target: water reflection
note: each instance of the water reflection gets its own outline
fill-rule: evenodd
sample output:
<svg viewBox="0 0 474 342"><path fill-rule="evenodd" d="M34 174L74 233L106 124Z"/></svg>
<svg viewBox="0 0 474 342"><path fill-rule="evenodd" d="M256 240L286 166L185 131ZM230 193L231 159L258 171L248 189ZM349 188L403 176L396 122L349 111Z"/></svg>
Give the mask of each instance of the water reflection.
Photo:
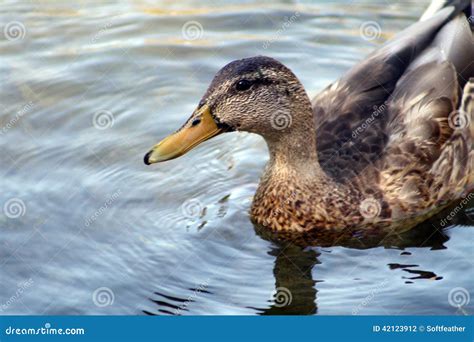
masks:
<svg viewBox="0 0 474 342"><path fill-rule="evenodd" d="M317 283L322 281L313 278L318 274L317 266L322 262L318 259L320 254L316 250L293 245L282 245L271 250L269 254L275 257L273 273L275 278L275 299L269 308L261 309L256 308L257 313L264 315L305 315L317 313ZM397 240L384 241L385 245L394 248L402 249L410 247L419 247L435 249L445 248L443 244L449 239L442 231L437 230L429 223L424 223L414 234L411 232L397 236ZM398 265L406 272L417 275L412 277L401 276L405 279L431 279L438 280L443 279L432 272L428 271L408 269L419 265ZM393 264L388 264L389 269L396 269ZM366 248L376 247L365 245ZM351 245L351 248L360 247Z"/></svg>
<svg viewBox="0 0 474 342"><path fill-rule="evenodd" d="M267 234L263 234L259 228L255 226L255 230L262 239L273 241L267 253L274 259L273 266L274 288L272 295L263 306L246 306L259 315L312 315L318 313L318 291L318 284L325 283L324 276L319 277L318 268L322 266L323 261L322 254L323 249L319 247L304 247L287 241L273 240ZM415 248L421 248L433 250L441 250L446 248L445 244L449 239L445 230L437 229L436 224L440 223L437 217L425 222L411 231L380 240L371 239L364 242L363 247L360 242L351 241L343 247L360 249L383 248L398 251L400 256L409 256L412 254L406 249ZM176 297L165 293L155 292L155 297L150 299L156 306L156 310L152 312L144 310L145 314L185 315L191 313L188 307L201 300L203 295L213 296L214 292L208 290L208 286L213 284L202 283L197 287L187 289L188 297ZM396 277L403 279L405 284L412 284L418 280L440 281L444 278L435 272L426 269L417 264L388 263L383 259L378 260L374 259L369 263L372 267L384 268L393 272ZM457 224L464 224L470 222L469 218L464 215L458 215L455 220ZM373 290L386 285L387 279L381 282L370 285ZM446 215L452 210L451 206L438 216ZM355 287L359 278L355 278L353 282Z"/></svg>
<svg viewBox="0 0 474 342"><path fill-rule="evenodd" d="M360 40L359 25L366 20L380 20L385 39L416 21L427 5L423 2L397 3L350 2L350 14L343 2L274 2L264 5L257 1L228 3L202 0L198 2L158 2L126 7L120 2L80 4L5 3L4 22L21 21L27 29L25 39L14 42L0 40L2 81L1 85L0 128L6 128L0 140L0 176L3 182L1 207L9 200L18 198L25 203L25 215L13 219L0 214L0 304L5 303L16 293L19 284L33 280L20 299L10 304L1 314L160 314L164 315L255 314L351 314L356 307L359 314L398 314L403 306L409 314L453 314L457 311L448 302L448 292L455 287L472 288L472 230L461 225L474 223L449 221L454 229L433 233L432 226L412 231L413 236L375 237L371 240L356 231L344 242L303 239L304 244L284 241L250 224L248 212L249 202L268 156L264 142L255 136L233 133L209 142L179 160L150 170L142 162L143 154L151 142L177 128L196 105L216 71L231 60L261 54L273 56L292 68L312 95L345 72L379 43ZM183 41L182 28L187 21L199 21L204 29L203 40ZM115 300L109 306L98 306L92 299L93 292L104 287L112 290ZM299 18L274 42L278 28L298 10ZM373 291L380 293L362 308L358 307ZM197 211L183 205L199 201ZM111 120L102 125L99 117ZM472 302L464 310L473 310Z"/></svg>
<svg viewBox="0 0 474 342"><path fill-rule="evenodd" d="M308 315L317 313L317 294L316 285L318 281L313 279L313 269L316 264L321 263L318 259L319 253L313 249L306 250L296 246L288 245L290 246L275 247L268 254L275 257L273 273L275 278L275 292L273 302L269 308L261 309L256 309L257 313L263 315Z"/></svg>

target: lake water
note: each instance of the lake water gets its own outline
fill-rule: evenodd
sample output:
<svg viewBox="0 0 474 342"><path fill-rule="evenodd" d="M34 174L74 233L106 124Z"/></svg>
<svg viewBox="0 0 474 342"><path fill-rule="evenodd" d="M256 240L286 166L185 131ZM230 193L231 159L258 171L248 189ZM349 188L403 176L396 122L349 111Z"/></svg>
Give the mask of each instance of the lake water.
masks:
<svg viewBox="0 0 474 342"><path fill-rule="evenodd" d="M474 232L469 215L457 214L458 223L440 233L431 222L395 243L363 249L346 246L301 248L269 241L259 234L249 220L248 207L268 156L263 139L247 134L226 134L206 143L180 159L153 166L143 165L143 156L155 142L180 126L194 109L216 71L231 60L262 54L279 59L296 73L312 96L388 38L416 20L428 4L421 2L374 3L369 1L303 2L284 1L197 1L77 2L5 2L0 9L0 151L0 206L0 314L162 314L166 315L267 314L472 314ZM375 21L382 30L374 40L363 39L358 31L362 23Z"/></svg>

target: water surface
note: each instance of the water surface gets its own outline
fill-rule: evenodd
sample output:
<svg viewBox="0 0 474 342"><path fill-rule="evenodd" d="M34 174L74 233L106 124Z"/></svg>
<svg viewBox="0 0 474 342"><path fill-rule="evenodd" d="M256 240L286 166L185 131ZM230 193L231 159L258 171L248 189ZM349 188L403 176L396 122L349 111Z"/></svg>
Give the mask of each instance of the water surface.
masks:
<svg viewBox="0 0 474 342"><path fill-rule="evenodd" d="M388 38L418 19L427 4L418 2L376 3L366 1L304 2L218 1L127 1L102 3L83 1L75 5L64 2L5 2L0 9L1 35L0 40L0 150L1 205L4 209L0 216L0 309L2 314L155 314L179 315L248 314L464 314L473 312L473 304L461 298L472 292L474 231L471 220L462 213L459 223L440 233L431 223L396 243L365 249L338 246L301 248L268 241L252 226L247 212L261 172L268 158L264 140L248 134L226 134L206 143L180 159L151 167L143 165L143 155L157 140L179 127L193 110L216 71L231 60L262 54L275 57L294 70L312 96ZM373 20L381 27L380 35L373 40L361 39L360 24ZM13 22L19 28L18 35L3 32L6 25ZM461 309L453 301L453 293L464 305Z"/></svg>

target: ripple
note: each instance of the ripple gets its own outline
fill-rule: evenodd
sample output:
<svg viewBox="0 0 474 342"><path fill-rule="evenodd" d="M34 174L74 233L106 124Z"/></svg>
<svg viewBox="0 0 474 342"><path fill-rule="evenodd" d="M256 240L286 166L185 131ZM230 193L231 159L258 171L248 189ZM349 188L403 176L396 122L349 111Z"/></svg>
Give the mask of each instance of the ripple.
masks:
<svg viewBox="0 0 474 342"><path fill-rule="evenodd" d="M126 7L113 3L88 5L11 3L5 6L8 21L20 21L28 32L20 42L0 41L2 105L0 115L0 127L10 127L1 140L2 209L8 199L21 199L26 209L19 217L0 216L0 298L11 298L20 283L31 278L35 284L24 291L23 297L5 310L9 314L25 314L25 305L33 314L158 314L162 315L337 314L434 314L453 314L446 295L454 288L471 288L472 244L472 219L461 220L446 232L433 234L426 227L415 234L388 241L386 246L366 249L336 247L302 249L265 240L250 223L248 211L268 154L265 142L254 134L228 133L205 143L179 159L151 166L143 165L143 157L152 145L184 123L198 103L216 71L231 60L260 54L271 55L288 65L300 78L311 95L322 89L384 40L417 19L426 3L379 5L363 1L351 5L351 13L340 3L289 4L285 2L268 4L230 2L218 7L207 1L193 1L187 5L177 2L156 5L138 1ZM358 35L361 22L376 19L382 29L379 42L362 41ZM204 31L194 40L184 39L181 27L188 21L198 21ZM106 306L96 306L92 299L96 289L109 289L115 299ZM113 124L97 128L93 121L95 113L107 113ZM282 33L277 30L296 12L300 14L295 22ZM276 302L275 294L283 289L292 301ZM196 210L183 211L183 203L199 203Z"/></svg>

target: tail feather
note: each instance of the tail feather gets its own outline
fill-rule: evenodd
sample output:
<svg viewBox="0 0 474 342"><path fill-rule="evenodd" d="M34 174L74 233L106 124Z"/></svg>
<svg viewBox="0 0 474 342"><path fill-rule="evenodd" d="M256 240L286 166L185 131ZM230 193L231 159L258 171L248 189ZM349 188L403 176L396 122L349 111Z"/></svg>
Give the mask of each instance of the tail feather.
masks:
<svg viewBox="0 0 474 342"><path fill-rule="evenodd" d="M468 191L474 191L474 78L470 78L466 84L464 88L462 100L459 112L461 116L461 121L465 120L465 124L469 125L469 133L470 137L471 145L471 150L468 157L469 159L469 172L468 187Z"/></svg>
<svg viewBox="0 0 474 342"><path fill-rule="evenodd" d="M464 12L467 18L473 18L470 20L471 28L474 24L473 21L474 21L474 17L472 17L472 10L474 6L474 1L468 0L433 0L420 18L420 21L424 21L430 18L436 14L440 10L445 7L452 6L456 8L455 13Z"/></svg>
<svg viewBox="0 0 474 342"><path fill-rule="evenodd" d="M465 121L465 125L469 125L470 129L470 134L473 144L474 142L474 77L469 79L464 88L462 100L460 108L461 117L461 121Z"/></svg>

